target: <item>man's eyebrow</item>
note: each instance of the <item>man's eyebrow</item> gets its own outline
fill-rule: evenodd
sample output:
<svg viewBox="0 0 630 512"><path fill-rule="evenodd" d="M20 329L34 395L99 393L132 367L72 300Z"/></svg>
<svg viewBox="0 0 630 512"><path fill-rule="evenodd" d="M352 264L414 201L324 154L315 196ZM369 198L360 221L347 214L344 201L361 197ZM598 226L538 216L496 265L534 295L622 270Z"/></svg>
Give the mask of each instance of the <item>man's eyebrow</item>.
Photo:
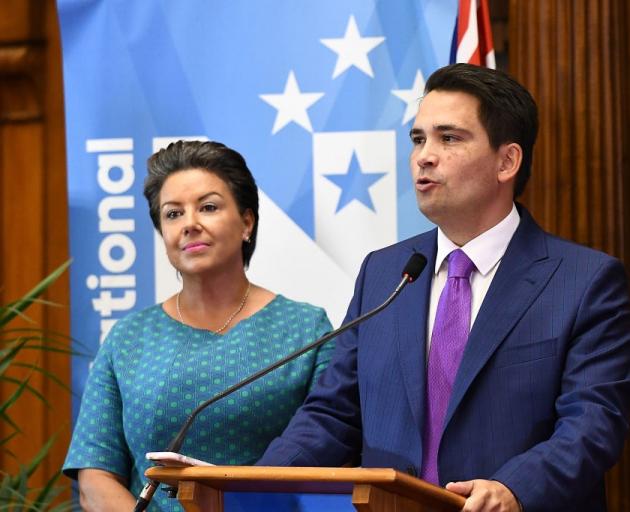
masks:
<svg viewBox="0 0 630 512"><path fill-rule="evenodd" d="M470 130L461 126L454 124L439 124L431 126L431 130L441 133L446 132L459 132L465 134L469 134L472 132ZM425 130L421 128L415 127L410 130L409 134L410 138L414 138L416 136L425 135Z"/></svg>
<svg viewBox="0 0 630 512"><path fill-rule="evenodd" d="M432 125L431 129L437 131L469 131L468 129L458 125L454 124L440 124L436 125ZM425 133L425 129L415 127L410 130L410 135L420 134Z"/></svg>
<svg viewBox="0 0 630 512"><path fill-rule="evenodd" d="M470 131L463 127L453 124L443 124L439 125L436 125L432 128L438 131L465 131L467 132Z"/></svg>

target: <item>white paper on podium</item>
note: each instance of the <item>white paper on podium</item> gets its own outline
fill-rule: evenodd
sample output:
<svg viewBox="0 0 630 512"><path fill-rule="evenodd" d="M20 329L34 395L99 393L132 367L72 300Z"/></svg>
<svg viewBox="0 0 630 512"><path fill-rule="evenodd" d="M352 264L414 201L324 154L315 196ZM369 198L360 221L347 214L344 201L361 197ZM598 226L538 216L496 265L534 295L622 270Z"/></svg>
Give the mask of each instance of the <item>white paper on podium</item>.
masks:
<svg viewBox="0 0 630 512"><path fill-rule="evenodd" d="M214 464L173 452L148 452L145 457L159 465L175 467L198 466L214 466Z"/></svg>

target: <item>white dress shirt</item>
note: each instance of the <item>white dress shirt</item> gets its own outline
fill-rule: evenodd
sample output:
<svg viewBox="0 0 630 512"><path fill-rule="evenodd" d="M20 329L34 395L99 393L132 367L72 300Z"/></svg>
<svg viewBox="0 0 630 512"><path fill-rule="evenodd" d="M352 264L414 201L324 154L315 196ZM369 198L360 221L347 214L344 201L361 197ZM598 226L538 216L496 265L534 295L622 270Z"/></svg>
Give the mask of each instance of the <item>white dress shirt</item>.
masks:
<svg viewBox="0 0 630 512"><path fill-rule="evenodd" d="M453 243L438 227L437 240L437 250L434 274L432 281L427 328L427 360L439 299L447 279L447 256L454 250L461 248L474 264L476 268L472 273L470 278L472 298L471 317L471 328L508 245L520 222L520 217L514 204L512 210L503 220L493 227L460 247Z"/></svg>

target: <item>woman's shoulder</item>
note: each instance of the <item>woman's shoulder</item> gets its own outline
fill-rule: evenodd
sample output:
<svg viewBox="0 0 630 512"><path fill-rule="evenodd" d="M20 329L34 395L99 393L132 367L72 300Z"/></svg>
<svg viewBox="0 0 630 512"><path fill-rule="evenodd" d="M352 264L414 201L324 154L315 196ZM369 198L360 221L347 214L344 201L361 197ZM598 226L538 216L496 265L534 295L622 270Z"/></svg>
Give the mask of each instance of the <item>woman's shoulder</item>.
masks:
<svg viewBox="0 0 630 512"><path fill-rule="evenodd" d="M272 333L272 336L278 335L283 341L282 346L282 351L298 349L331 331L332 326L326 312L323 308L310 303L291 299L279 294L274 301L275 310L273 314L273 322L265 332ZM314 361L322 349L320 348L311 353L305 361ZM332 348L332 344L327 345Z"/></svg>
<svg viewBox="0 0 630 512"><path fill-rule="evenodd" d="M298 314L305 317L313 317L318 318L326 315L324 308L305 302L290 299L281 294L277 294L276 297L272 303L277 311L283 311L295 314Z"/></svg>
<svg viewBox="0 0 630 512"><path fill-rule="evenodd" d="M154 304L154 305L132 312L117 320L115 326L127 327L138 326L150 322L163 321L169 318L164 311L161 304Z"/></svg>
<svg viewBox="0 0 630 512"><path fill-rule="evenodd" d="M112 327L107 336L106 341L114 340L120 337L138 336L149 327L153 330L161 326L171 322L175 323L164 311L161 304L156 304L149 307L130 313L119 319L115 323Z"/></svg>
<svg viewBox="0 0 630 512"><path fill-rule="evenodd" d="M322 307L316 306L310 303L290 299L280 294L278 294L272 302L267 306L265 315L263 315L265 320L273 325L275 329L279 328L286 329L309 332L314 331L319 333L330 330L331 325L326 312Z"/></svg>

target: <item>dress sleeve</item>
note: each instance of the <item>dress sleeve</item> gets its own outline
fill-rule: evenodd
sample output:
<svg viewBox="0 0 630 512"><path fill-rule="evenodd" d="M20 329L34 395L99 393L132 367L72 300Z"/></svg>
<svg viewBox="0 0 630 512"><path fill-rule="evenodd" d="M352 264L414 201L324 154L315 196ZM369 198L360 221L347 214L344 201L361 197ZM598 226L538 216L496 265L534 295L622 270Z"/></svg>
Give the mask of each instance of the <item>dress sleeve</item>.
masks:
<svg viewBox="0 0 630 512"><path fill-rule="evenodd" d="M124 433L122 400L113 362L116 356L116 340L122 333L117 323L110 333L98 353L89 374L82 399L79 415L74 430L68 453L62 470L66 476L76 479L79 469L91 468L102 469L121 476L128 481L132 464Z"/></svg>
<svg viewBox="0 0 630 512"><path fill-rule="evenodd" d="M314 365L313 375L309 387L309 391L315 386L320 376L326 368L330 361L335 348L335 341L334 339L318 347ZM324 310L319 310L315 325L315 332L316 340L332 330L332 326Z"/></svg>

